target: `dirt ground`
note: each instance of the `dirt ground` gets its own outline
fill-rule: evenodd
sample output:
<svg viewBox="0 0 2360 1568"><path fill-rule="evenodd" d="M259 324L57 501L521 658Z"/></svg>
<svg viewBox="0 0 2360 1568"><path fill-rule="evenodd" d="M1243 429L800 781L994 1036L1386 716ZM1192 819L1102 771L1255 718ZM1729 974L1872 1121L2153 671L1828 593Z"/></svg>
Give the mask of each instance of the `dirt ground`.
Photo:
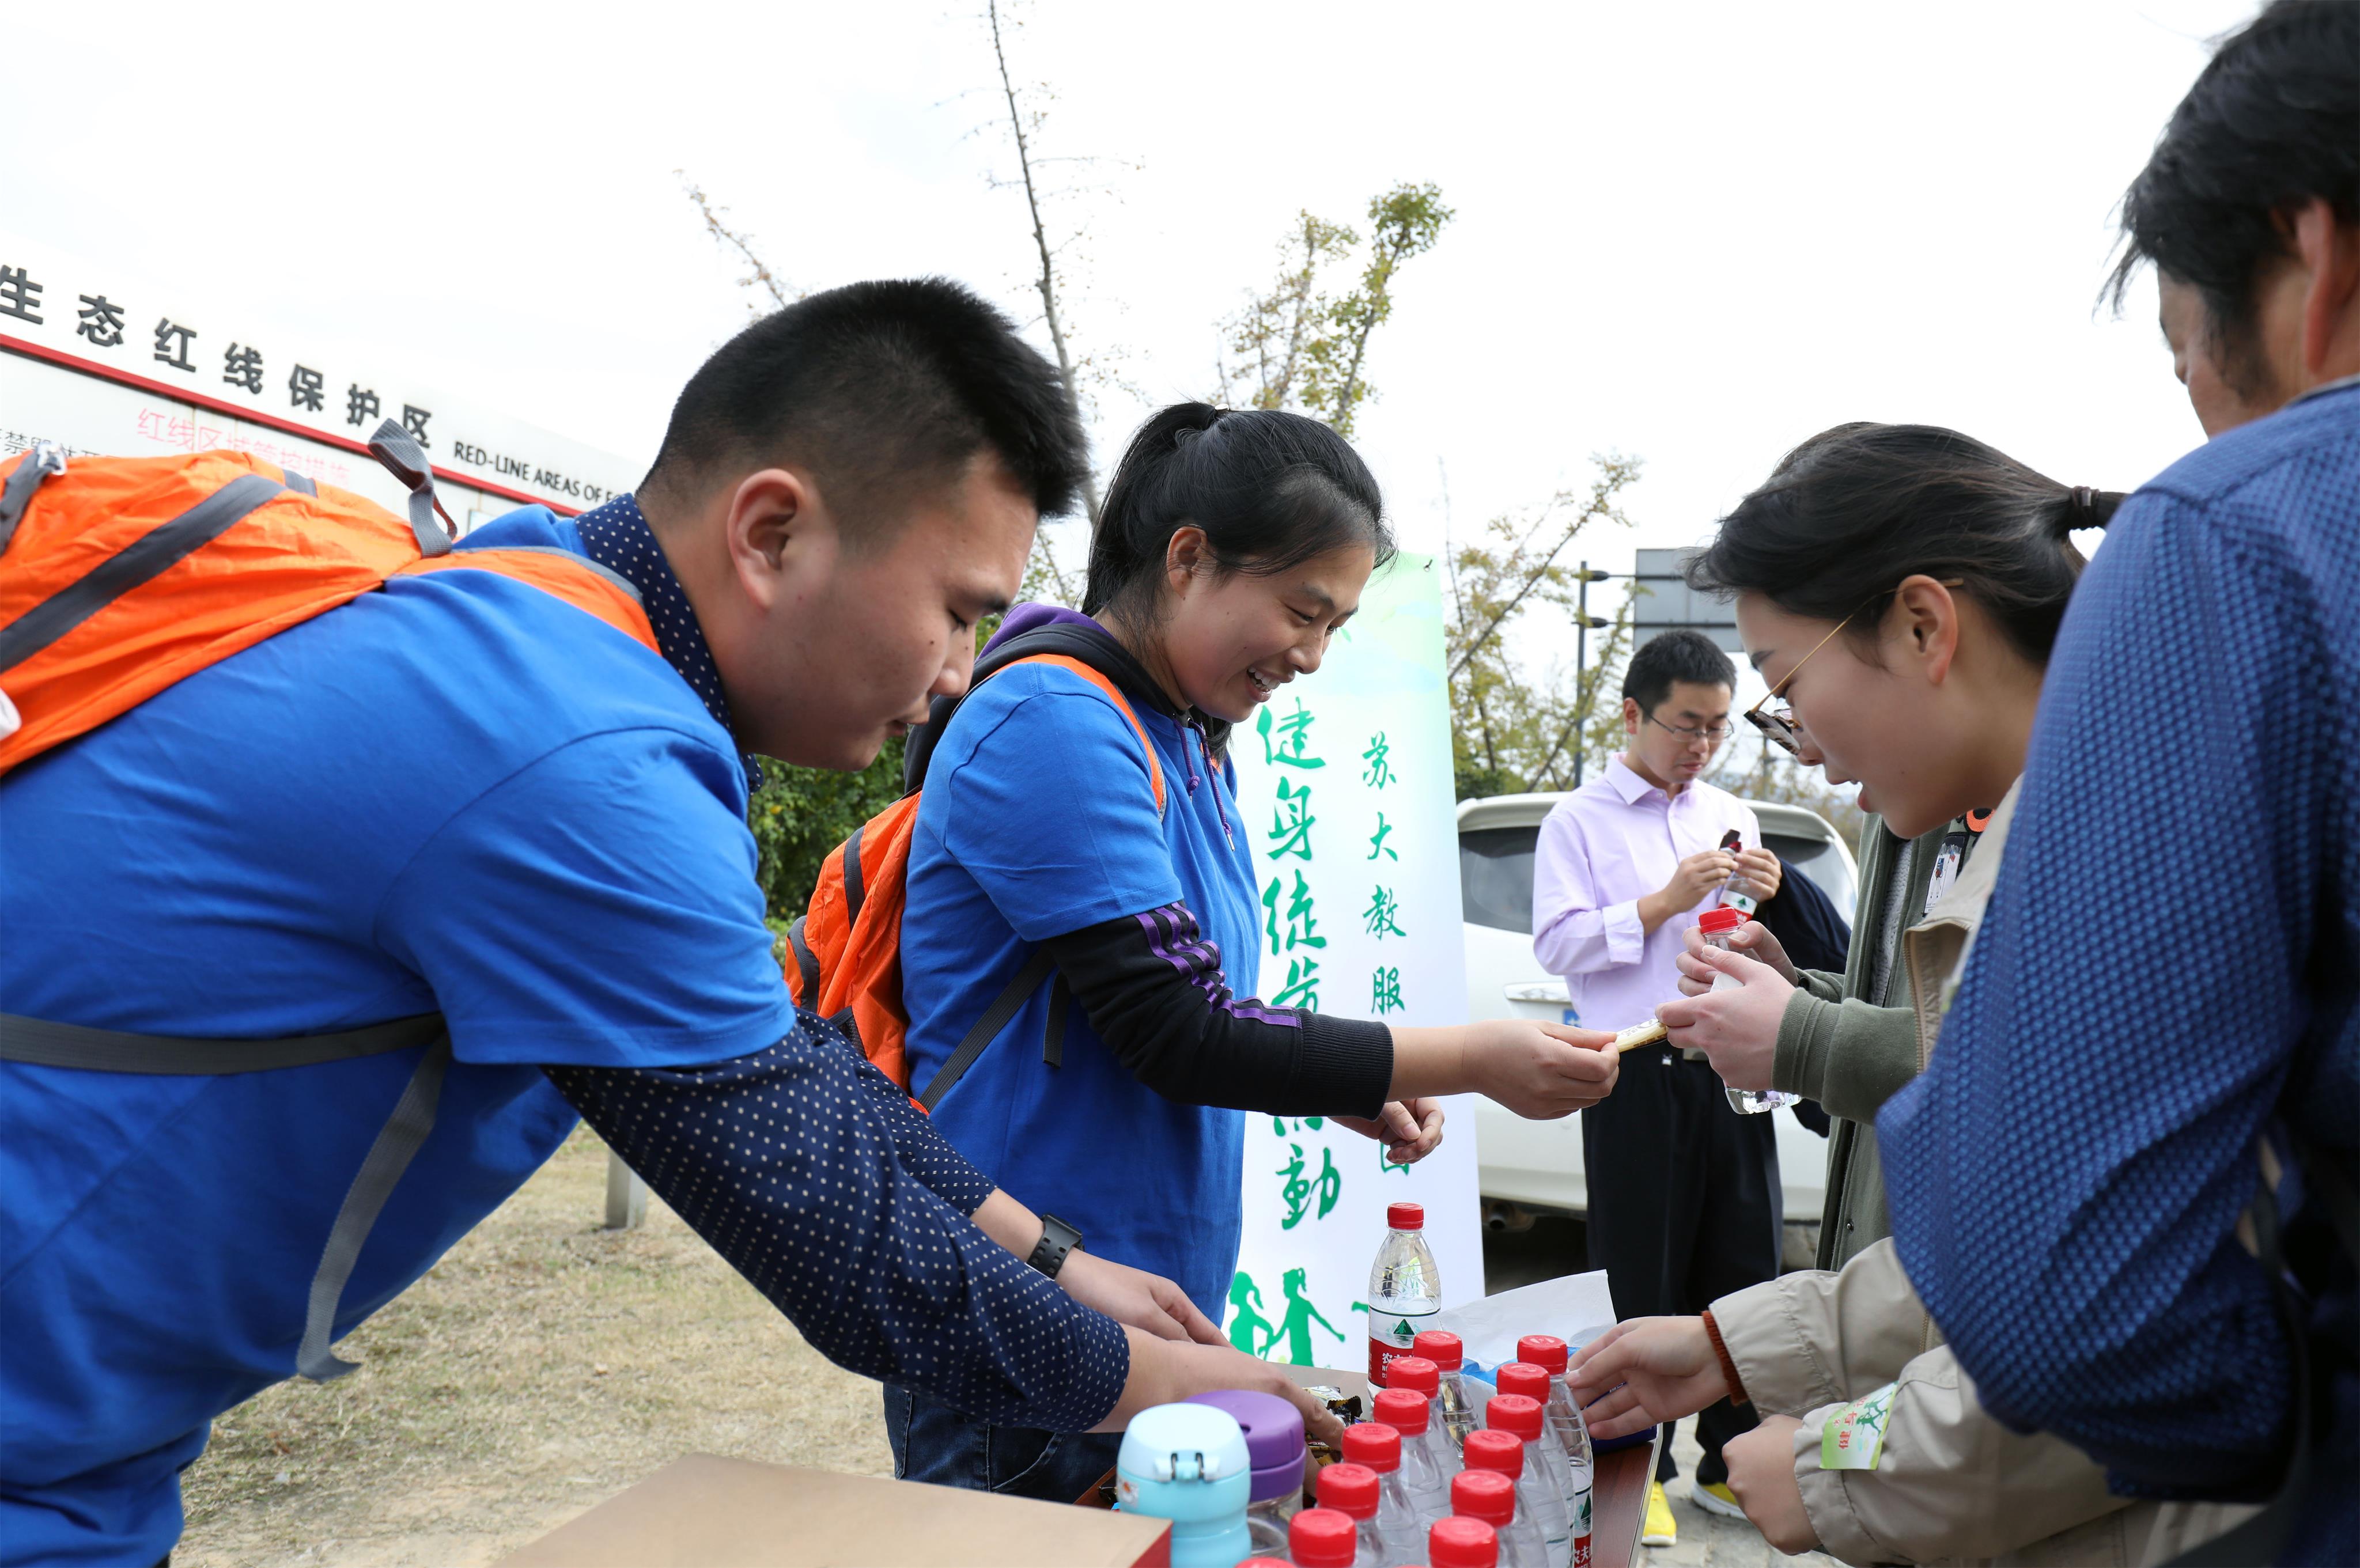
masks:
<svg viewBox="0 0 2360 1568"><path fill-rule="evenodd" d="M237 1568L330 1563L365 1568L468 1568L490 1563L689 1451L890 1475L875 1384L833 1367L806 1346L790 1324L662 1205L653 1201L643 1230L603 1231L606 1149L582 1129L540 1173L412 1289L337 1347L361 1369L324 1387L296 1380L269 1389L217 1422L210 1447L184 1476L188 1524L174 1568Z"/></svg>

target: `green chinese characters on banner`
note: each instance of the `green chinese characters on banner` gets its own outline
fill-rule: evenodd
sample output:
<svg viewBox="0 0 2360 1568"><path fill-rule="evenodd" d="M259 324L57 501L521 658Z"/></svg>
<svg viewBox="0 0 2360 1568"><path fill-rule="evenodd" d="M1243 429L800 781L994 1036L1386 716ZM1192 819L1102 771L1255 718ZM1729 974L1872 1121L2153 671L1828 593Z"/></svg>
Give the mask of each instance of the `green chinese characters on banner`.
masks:
<svg viewBox="0 0 2360 1568"><path fill-rule="evenodd" d="M1331 640L1319 670L1262 706L1231 737L1239 810L1254 863L1261 968L1229 969L1231 986L1269 1005L1408 1027L1456 1023L1465 1018L1466 986L1439 592L1432 560L1404 555L1371 576L1356 617ZM1426 1206L1426 1236L1443 1268L1447 1302L1480 1296L1482 1283L1472 1110L1450 1105L1442 1148L1413 1168L1391 1164L1381 1144L1338 1119L1367 1106L1300 1107L1327 1114L1247 1116L1240 1177L1245 1225L1224 1319L1230 1343L1252 1354L1305 1365L1357 1366L1370 1265L1384 1235L1385 1203L1410 1199Z"/></svg>

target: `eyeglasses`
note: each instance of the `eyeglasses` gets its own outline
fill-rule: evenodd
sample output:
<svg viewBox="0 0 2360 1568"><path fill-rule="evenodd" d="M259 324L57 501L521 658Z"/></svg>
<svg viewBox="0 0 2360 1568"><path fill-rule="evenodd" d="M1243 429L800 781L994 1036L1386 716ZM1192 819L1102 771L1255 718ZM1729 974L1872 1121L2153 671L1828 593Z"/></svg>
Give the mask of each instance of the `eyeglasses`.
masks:
<svg viewBox="0 0 2360 1568"><path fill-rule="evenodd" d="M1793 667L1775 687L1771 689L1742 716L1767 739L1789 754L1799 757L1802 731L1794 720L1791 708L1783 707L1774 712L1764 712L1765 707L1789 685L1803 665L1849 624L1861 611L1857 609L1845 617Z"/></svg>
<svg viewBox="0 0 2360 1568"><path fill-rule="evenodd" d="M1649 714L1644 714L1646 721L1690 744L1701 742L1718 745L1728 738L1733 727L1726 723L1705 728L1667 724Z"/></svg>

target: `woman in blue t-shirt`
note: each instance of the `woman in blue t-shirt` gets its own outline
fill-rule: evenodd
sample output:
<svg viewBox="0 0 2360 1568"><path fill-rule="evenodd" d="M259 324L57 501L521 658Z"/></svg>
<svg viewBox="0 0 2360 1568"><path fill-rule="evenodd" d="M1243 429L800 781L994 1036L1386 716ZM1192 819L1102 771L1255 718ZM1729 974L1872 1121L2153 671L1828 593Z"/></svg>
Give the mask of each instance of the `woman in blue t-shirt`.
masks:
<svg viewBox="0 0 2360 1568"><path fill-rule="evenodd" d="M1240 999L1260 967L1261 906L1225 746L1229 730L1286 682L1317 670L1330 636L1352 615L1372 569L1393 552L1375 481L1347 441L1310 418L1192 403L1166 408L1137 433L1116 473L1091 549L1086 613L1029 604L1012 611L980 660L973 692L913 737L912 776L926 779L911 849L901 946L912 1080L950 1140L1011 1194L1054 1219L1048 1251L1077 1230L1092 1252L1170 1277L1216 1322L1239 1252L1244 1112L1337 1117L1412 1161L1439 1141L1439 1094L1480 1091L1530 1116L1560 1116L1603 1097L1614 1078L1607 1035L1513 1019L1442 1029L1397 1028ZM888 1386L885 1407L899 1475L1069 1502L1111 1464L1118 1438L989 1426L910 1390ZM1005 994L1012 1009L995 1032L978 1026ZM1068 662L1012 662L1039 652Z"/></svg>

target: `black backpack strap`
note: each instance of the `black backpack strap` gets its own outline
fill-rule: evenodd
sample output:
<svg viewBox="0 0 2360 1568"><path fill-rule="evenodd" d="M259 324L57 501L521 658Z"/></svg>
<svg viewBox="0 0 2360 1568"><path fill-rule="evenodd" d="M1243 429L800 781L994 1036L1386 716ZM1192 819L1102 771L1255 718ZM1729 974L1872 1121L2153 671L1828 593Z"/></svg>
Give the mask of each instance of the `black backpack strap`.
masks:
<svg viewBox="0 0 2360 1568"><path fill-rule="evenodd" d="M1043 1062L1051 1068L1061 1068L1071 1000L1071 988L1065 975L1061 971L1056 974L1052 990L1043 1040Z"/></svg>
<svg viewBox="0 0 2360 1568"><path fill-rule="evenodd" d="M790 925L787 936L790 950L795 960L803 985L800 1005L815 1012L819 1004L822 973L818 959L809 945L804 934L807 917L799 916Z"/></svg>
<svg viewBox="0 0 2360 1568"><path fill-rule="evenodd" d="M1051 973L1054 966L1051 952L1045 945L1035 949L1032 956L976 1022L918 1097L920 1105L931 1113Z"/></svg>
<svg viewBox="0 0 2360 1568"><path fill-rule="evenodd" d="M858 919L865 898L859 845L866 831L865 825L846 841L840 851L847 909L846 921L847 931Z"/></svg>

